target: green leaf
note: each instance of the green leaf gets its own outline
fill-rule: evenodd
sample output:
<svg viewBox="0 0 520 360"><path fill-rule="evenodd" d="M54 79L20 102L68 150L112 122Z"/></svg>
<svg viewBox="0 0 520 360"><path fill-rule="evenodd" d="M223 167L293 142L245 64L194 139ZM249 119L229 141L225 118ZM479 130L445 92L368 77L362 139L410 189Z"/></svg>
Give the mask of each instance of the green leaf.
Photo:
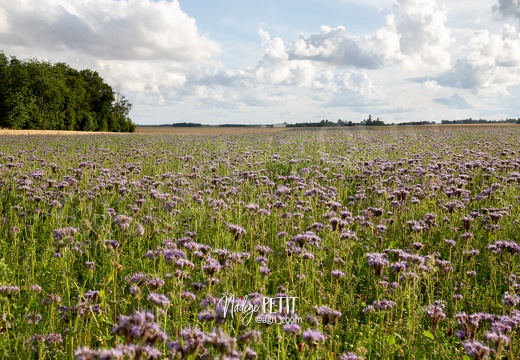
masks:
<svg viewBox="0 0 520 360"><path fill-rule="evenodd" d="M430 332L426 330L425 329L424 334L425 336L433 340L434 339L434 335Z"/></svg>
<svg viewBox="0 0 520 360"><path fill-rule="evenodd" d="M387 341L389 345L394 345L396 342L395 336L394 335L390 335L387 337Z"/></svg>

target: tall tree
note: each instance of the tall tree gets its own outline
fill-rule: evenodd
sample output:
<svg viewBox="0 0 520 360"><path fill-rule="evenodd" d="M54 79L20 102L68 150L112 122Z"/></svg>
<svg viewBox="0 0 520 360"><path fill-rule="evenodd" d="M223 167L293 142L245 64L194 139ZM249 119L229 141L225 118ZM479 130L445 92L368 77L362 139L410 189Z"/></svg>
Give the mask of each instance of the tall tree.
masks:
<svg viewBox="0 0 520 360"><path fill-rule="evenodd" d="M8 58L4 53L0 51L0 126L18 129L56 129L102 131L134 131L135 126L129 117L129 112L132 106L119 89L115 94L111 87L101 78L97 72L87 69L79 71L70 67L64 63L53 64L36 60L21 61L14 57Z"/></svg>

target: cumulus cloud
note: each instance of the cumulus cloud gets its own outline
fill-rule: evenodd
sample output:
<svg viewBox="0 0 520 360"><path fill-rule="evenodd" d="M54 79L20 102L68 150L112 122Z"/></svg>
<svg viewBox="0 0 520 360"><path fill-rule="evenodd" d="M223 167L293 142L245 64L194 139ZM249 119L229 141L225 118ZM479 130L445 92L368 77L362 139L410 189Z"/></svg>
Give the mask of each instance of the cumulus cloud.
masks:
<svg viewBox="0 0 520 360"><path fill-rule="evenodd" d="M327 62L341 66L352 66L360 68L367 68L372 69L381 67L383 58L380 54L367 51L361 48L356 39L349 36L343 26L332 28L328 26L322 26L319 34L314 34L308 37L300 37L289 45L288 50L289 57L296 59L304 59Z"/></svg>
<svg viewBox="0 0 520 360"><path fill-rule="evenodd" d="M437 98L433 99L433 102L440 104L452 109L471 109L474 107L466 101L465 98L460 96L456 94L454 94L448 98Z"/></svg>
<svg viewBox="0 0 520 360"><path fill-rule="evenodd" d="M194 98L202 92L194 81L201 74L211 73L222 66L216 59L221 50L220 45L207 35L200 32L195 21L182 10L177 0L138 0L130 1L108 0L71 0L67 1L45 0L5 1L0 10L0 45L6 54L24 58L36 57L41 60L64 61L77 68L90 68L98 71L109 84L120 87L139 103L156 104L177 103L186 98Z"/></svg>
<svg viewBox="0 0 520 360"><path fill-rule="evenodd" d="M440 9L435 0L400 0L397 6L397 14L391 14L386 17L386 25L378 30L375 35L367 36L367 41L372 49L381 51L387 59L398 62L408 69L412 70L428 68L440 70L449 68L451 60L448 49L454 42L450 29L445 26L447 9Z"/></svg>
<svg viewBox="0 0 520 360"><path fill-rule="evenodd" d="M257 63L241 70L228 70L217 58L221 50L218 43L199 31L195 20L182 10L177 0L26 0L5 2L0 9L0 43L6 54L27 57L49 58L55 55L52 61L65 61L76 67L89 67L99 71L108 82L132 93L132 100L142 104L175 104L193 101L199 106L245 111L252 106L286 105L297 101L329 107L344 107L365 112L371 106L389 113L399 113L413 111L406 105L390 104L381 87L372 78L378 69L398 63L408 70L441 70L449 68L451 60L448 50L453 41L450 30L446 26L446 10L440 8L435 0L401 0L393 13L387 16L386 25L370 36L363 38L351 35L344 26L323 26L314 33L288 39L272 36L265 30L259 30L263 53ZM514 67L519 58L517 46L512 43L499 45L501 53L494 56L497 66ZM437 88L446 84L446 79L431 76L424 86L428 88ZM475 45L471 51L493 53L494 48ZM460 73L458 81L464 86L472 81L471 76ZM508 34L512 39L519 34L512 28ZM476 67L475 77L482 68ZM469 69L462 61L459 66ZM460 60L469 62L474 58Z"/></svg>
<svg viewBox="0 0 520 360"><path fill-rule="evenodd" d="M483 95L508 95L507 87L520 84L520 35L514 26L505 24L499 34L492 34L487 30L477 31L469 44L463 48L464 57L457 60L452 69L445 72L434 78L441 85L475 90Z"/></svg>
<svg viewBox="0 0 520 360"><path fill-rule="evenodd" d="M332 80L325 83L327 90L325 93L325 106L332 107L364 107L367 105L375 105L384 101L385 97L380 86L376 86L365 71L357 71L351 70L351 71L340 73L335 75Z"/></svg>
<svg viewBox="0 0 520 360"><path fill-rule="evenodd" d="M27 0L21 5L14 1L2 5L4 14L10 21L10 31L0 32L0 43L29 48L43 48L61 50L67 49L100 59L136 60L165 59L178 62L200 61L211 57L219 53L220 49L217 43L198 31L195 20L182 11L177 0L171 2L146 0L136 1L92 0L71 0L67 2L48 0Z"/></svg>
<svg viewBox="0 0 520 360"><path fill-rule="evenodd" d="M492 10L495 16L499 19L504 19L512 17L516 18L520 20L520 2L517 0L499 0L498 3L493 6Z"/></svg>
<svg viewBox="0 0 520 360"><path fill-rule="evenodd" d="M279 37L273 37L266 31L260 28L259 33L264 51L263 56L255 66L242 70L233 71L222 68L215 73L206 73L195 80L200 91L204 94L213 94L203 100L215 107L221 106L228 108L242 109L246 106L271 106L275 104L287 104L298 99L306 99L310 102L320 104L329 107L358 107L373 103L379 103L385 99L381 86L375 85L364 69L358 69L348 61L344 63L334 58L337 48L329 47L328 53L326 41L321 42L316 38L321 35L312 36L287 43ZM294 44L300 40L304 40L308 44L314 41L314 49L301 47ZM225 99L234 99L231 101L222 99L214 94L225 94ZM328 33L328 29L322 28L322 35ZM341 36L347 36L340 28Z"/></svg>

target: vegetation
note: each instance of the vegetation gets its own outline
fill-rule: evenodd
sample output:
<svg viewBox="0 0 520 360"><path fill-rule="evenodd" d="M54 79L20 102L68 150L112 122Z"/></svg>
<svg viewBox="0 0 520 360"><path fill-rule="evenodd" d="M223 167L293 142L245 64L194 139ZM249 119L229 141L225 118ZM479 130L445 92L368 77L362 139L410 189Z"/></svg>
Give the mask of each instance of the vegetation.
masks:
<svg viewBox="0 0 520 360"><path fill-rule="evenodd" d="M384 126L385 124L383 121L378 118L376 120L372 120L372 118L370 114L369 115L368 119L362 121L361 124L361 125L368 126Z"/></svg>
<svg viewBox="0 0 520 360"><path fill-rule="evenodd" d="M426 125L429 125L436 124L435 121L415 121L411 122L400 123L397 125L404 126L402 125L407 126Z"/></svg>
<svg viewBox="0 0 520 360"><path fill-rule="evenodd" d="M309 122L305 123L287 124L287 127L332 127L355 126L383 126L386 124L378 118L373 121L371 115L369 115L368 119L364 119L359 123L354 123L351 121L345 121L339 118L336 123L332 122L327 119L322 119L320 122L316 123Z"/></svg>
<svg viewBox="0 0 520 360"><path fill-rule="evenodd" d="M489 127L387 128L382 131L289 131L276 133L179 136L164 135L0 136L0 357L24 359L185 359L208 358L263 359L520 359L520 246L519 242L520 202L520 128ZM296 298L293 312L277 306L266 311L261 305L271 298ZM224 295L235 296L237 307L226 309L220 301ZM243 310L258 305L249 322Z"/></svg>
<svg viewBox="0 0 520 360"><path fill-rule="evenodd" d="M175 127L202 127L202 124L198 123L189 123L184 122L180 123L174 123L170 126Z"/></svg>
<svg viewBox="0 0 520 360"><path fill-rule="evenodd" d="M494 120L478 119L467 118L469 119L457 120L443 120L442 119L441 124L488 124L509 123L516 123L520 124L520 118L517 119L511 118L503 120Z"/></svg>
<svg viewBox="0 0 520 360"><path fill-rule="evenodd" d="M128 116L132 106L120 91L115 91L94 71L88 69L79 71L63 63L52 64L34 59L30 60L20 60L14 57L9 58L0 50L0 127L16 129L55 130L100 131L121 132L134 132L135 126Z"/></svg>

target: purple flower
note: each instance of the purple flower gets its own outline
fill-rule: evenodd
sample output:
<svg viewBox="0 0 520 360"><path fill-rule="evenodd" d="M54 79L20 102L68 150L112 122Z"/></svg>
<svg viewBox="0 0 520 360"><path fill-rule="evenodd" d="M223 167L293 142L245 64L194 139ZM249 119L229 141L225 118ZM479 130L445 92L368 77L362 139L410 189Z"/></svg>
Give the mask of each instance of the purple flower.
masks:
<svg viewBox="0 0 520 360"><path fill-rule="evenodd" d="M44 299L42 299L41 303L45 305L49 305L52 303L60 303L62 299L61 298L60 296L53 294L47 294Z"/></svg>
<svg viewBox="0 0 520 360"><path fill-rule="evenodd" d="M503 296L503 298L502 302L505 306L509 307L513 307L519 304L520 302L520 296L519 296L515 294L511 295L507 292L505 292Z"/></svg>
<svg viewBox="0 0 520 360"><path fill-rule="evenodd" d="M376 276L381 276L384 268L389 265L389 261L387 259L387 255L383 253L367 253L366 255L368 262L369 267L373 268L375 272Z"/></svg>
<svg viewBox="0 0 520 360"><path fill-rule="evenodd" d="M374 300L372 306L373 304L373 309L378 310L387 310L391 309L396 306L396 303L394 301L390 300Z"/></svg>
<svg viewBox="0 0 520 360"><path fill-rule="evenodd" d="M510 338L506 335L495 332L487 332L485 335L486 339L495 346L499 345L508 345L510 341Z"/></svg>
<svg viewBox="0 0 520 360"><path fill-rule="evenodd" d="M130 217L123 215L116 215L114 218L114 223L122 229L127 229L129 228L132 221L133 221L132 217Z"/></svg>
<svg viewBox="0 0 520 360"><path fill-rule="evenodd" d="M316 308L315 309L315 313L322 318L323 325L336 325L338 321L339 317L343 316L342 315L341 311L334 310L326 306L321 306Z"/></svg>
<svg viewBox="0 0 520 360"><path fill-rule="evenodd" d="M317 317L313 315L308 315L306 318L307 323L312 326L317 326L319 323L319 321Z"/></svg>
<svg viewBox="0 0 520 360"><path fill-rule="evenodd" d="M19 293L19 288L16 286L0 286L0 295L7 296L5 297L10 297Z"/></svg>
<svg viewBox="0 0 520 360"><path fill-rule="evenodd" d="M435 261L436 265L438 265L440 269L442 274L445 275L454 270L450 261L437 259Z"/></svg>
<svg viewBox="0 0 520 360"><path fill-rule="evenodd" d="M339 270L333 270L332 269L331 274L335 279L339 279L344 277L345 275L345 273Z"/></svg>
<svg viewBox="0 0 520 360"><path fill-rule="evenodd" d="M120 243L116 240L105 240L105 246L110 249L113 250L117 249L120 245Z"/></svg>
<svg viewBox="0 0 520 360"><path fill-rule="evenodd" d="M472 221L473 223L474 218L470 216L465 216L460 219L462 220L465 231L469 231L471 226Z"/></svg>
<svg viewBox="0 0 520 360"><path fill-rule="evenodd" d="M295 335L299 334L301 331L301 327L297 324L286 324L283 329L286 334Z"/></svg>
<svg viewBox="0 0 520 360"><path fill-rule="evenodd" d="M42 289L40 285L36 284L35 284L31 286L30 290L35 293L41 293Z"/></svg>
<svg viewBox="0 0 520 360"><path fill-rule="evenodd" d="M352 353L348 353L340 355L339 359L342 360L358 360L358 356L356 354Z"/></svg>
<svg viewBox="0 0 520 360"><path fill-rule="evenodd" d="M463 343L464 348L468 356L473 359L478 360L485 360L489 359L489 357L491 350L490 348L475 340L470 340L472 341L467 341Z"/></svg>
<svg viewBox="0 0 520 360"><path fill-rule="evenodd" d="M182 347L177 343L173 342L168 345L172 353L174 356L176 351L182 353L184 357L197 354L203 347L206 339L206 335L200 330L192 328L186 328L181 330L181 336L184 340L184 344ZM177 350L173 352L172 350Z"/></svg>
<svg viewBox="0 0 520 360"><path fill-rule="evenodd" d="M355 232L356 231L349 230L345 230L347 231L343 231L340 235L340 239L347 239L356 240L357 242L358 238Z"/></svg>
<svg viewBox="0 0 520 360"><path fill-rule="evenodd" d="M402 261L398 261L400 262L393 263L390 265L390 269L395 272L398 273L398 272L406 270L407 267L406 262Z"/></svg>
<svg viewBox="0 0 520 360"><path fill-rule="evenodd" d="M452 247L456 245L456 241L452 239L448 239L444 240L444 241L447 245Z"/></svg>
<svg viewBox="0 0 520 360"><path fill-rule="evenodd" d="M246 230L242 227L237 225L229 224L227 226L229 231L234 235L236 241L237 240L243 235L246 234Z"/></svg>
<svg viewBox="0 0 520 360"><path fill-rule="evenodd" d="M273 251L269 246L257 245L255 246L255 250L259 252L262 255L266 256L272 253L273 253Z"/></svg>
<svg viewBox="0 0 520 360"><path fill-rule="evenodd" d="M497 241L492 244L488 245L487 249L492 252L497 253L502 253L503 250L513 254L518 253L516 254L520 253L520 246L516 242L504 240L499 240L501 241Z"/></svg>
<svg viewBox="0 0 520 360"><path fill-rule="evenodd" d="M423 244L419 242L416 242L412 244L413 247L417 250L418 250L422 249L423 245Z"/></svg>
<svg viewBox="0 0 520 360"><path fill-rule="evenodd" d="M447 316L444 312L445 306L446 306L444 302L440 300L436 300L434 303L425 308L425 311L430 319L430 321L432 325L434 331L437 327L439 322Z"/></svg>
<svg viewBox="0 0 520 360"><path fill-rule="evenodd" d="M164 295L156 293L150 293L147 299L149 301L159 306L166 307L167 307L170 305L170 301L168 297Z"/></svg>
<svg viewBox="0 0 520 360"><path fill-rule="evenodd" d="M159 327L155 322L155 317L152 313L146 312L137 312L129 316L125 316L123 315L118 317L117 325L113 328L112 332L117 335L120 335L125 337L127 343L135 342L152 346L157 343L161 343L166 341L168 337Z"/></svg>
<svg viewBox="0 0 520 360"><path fill-rule="evenodd" d="M320 331L314 330L307 330L303 333L302 337L303 341L308 344L308 345L311 349L315 349L320 345L324 343L326 339L326 336L321 333Z"/></svg>
<svg viewBox="0 0 520 360"><path fill-rule="evenodd" d="M69 237L72 238L72 234L73 235L79 231L79 229L78 228L70 227L66 227L68 228L63 228L54 230L52 236L55 241L59 241Z"/></svg>
<svg viewBox="0 0 520 360"><path fill-rule="evenodd" d="M310 231L308 231L303 234L299 234L294 237L293 242L298 245L298 246L303 247L307 244L311 245L312 246L318 246L321 242L321 238L317 236L314 232Z"/></svg>
<svg viewBox="0 0 520 360"><path fill-rule="evenodd" d="M134 283L139 285L139 284L143 283L146 279L146 274L142 273L135 273L130 276L125 277L124 280L125 282L130 283Z"/></svg>
<svg viewBox="0 0 520 360"><path fill-rule="evenodd" d="M57 333L51 333L45 337L45 342L50 345L54 345L55 346L60 345L63 343L63 339L61 334Z"/></svg>
<svg viewBox="0 0 520 360"><path fill-rule="evenodd" d="M216 260L213 258L207 258L206 261L205 265L202 266L202 270L207 274L211 276L212 276L220 271L221 267L220 263Z"/></svg>
<svg viewBox="0 0 520 360"><path fill-rule="evenodd" d="M210 346L214 348L219 354L224 355L230 354L236 347L236 339L227 335L221 329L217 329L206 335L205 344L206 346Z"/></svg>
<svg viewBox="0 0 520 360"><path fill-rule="evenodd" d="M181 297L182 299L192 301L196 299L196 295L194 293L187 291L185 291L181 293Z"/></svg>

